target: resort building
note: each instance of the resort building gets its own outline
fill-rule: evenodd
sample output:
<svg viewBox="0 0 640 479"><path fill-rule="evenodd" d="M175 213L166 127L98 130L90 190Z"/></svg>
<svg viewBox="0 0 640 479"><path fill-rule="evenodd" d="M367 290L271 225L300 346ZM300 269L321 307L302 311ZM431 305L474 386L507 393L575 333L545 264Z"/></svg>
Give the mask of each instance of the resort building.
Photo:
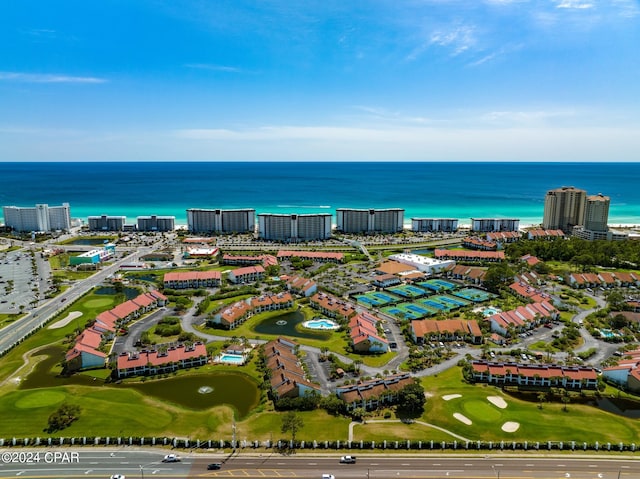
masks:
<svg viewBox="0 0 640 479"><path fill-rule="evenodd" d="M426 342L439 342L463 341L475 344L482 344L482 332L476 320L463 320L459 319L439 320L411 320L411 335L415 344L423 344Z"/></svg>
<svg viewBox="0 0 640 479"><path fill-rule="evenodd" d="M116 366L118 378L124 378L133 376L163 374L183 369L205 365L208 361L208 357L205 344L201 342L197 342L190 345L185 345L171 346L166 348L154 350L145 350L133 352L123 352L117 358Z"/></svg>
<svg viewBox="0 0 640 479"><path fill-rule="evenodd" d="M532 329L542 323L557 319L559 316L559 312L552 304L546 301L528 304L509 311L496 313L485 320L489 322L491 331L499 334L504 337L508 337L512 333L518 333Z"/></svg>
<svg viewBox="0 0 640 479"><path fill-rule="evenodd" d="M415 232L455 232L458 228L458 219L448 218L411 218L411 230Z"/></svg>
<svg viewBox="0 0 640 479"><path fill-rule="evenodd" d="M622 386L627 390L636 394L640 392L640 370L638 366L640 365L640 349L625 351L618 361L616 365L608 367L602 369L602 376L608 381L614 383L618 386Z"/></svg>
<svg viewBox="0 0 640 479"><path fill-rule="evenodd" d="M231 210L213 209L188 209L187 213L188 231L195 233L219 233L223 234L242 233L249 233L253 234L255 231L255 217L256 213L255 209L235 209Z"/></svg>
<svg viewBox="0 0 640 479"><path fill-rule="evenodd" d="M502 248L502 244L511 243L518 241L522 238L522 234L518 231L500 231L498 232L489 232L486 236L486 240L490 242L495 242L498 246L498 248Z"/></svg>
<svg viewBox="0 0 640 479"><path fill-rule="evenodd" d="M564 238L565 236L564 231L557 229L553 230L537 228L527 230L526 236L527 234L527 239L533 240L536 239L540 239L551 240L557 238Z"/></svg>
<svg viewBox="0 0 640 479"><path fill-rule="evenodd" d="M218 271L192 271L188 272L175 272L165 273L163 280L164 287L170 289L193 289L215 287L220 286L221 282L221 273Z"/></svg>
<svg viewBox="0 0 640 479"><path fill-rule="evenodd" d="M464 238L462 243L463 247L475 250L486 251L496 251L499 245L494 241L489 241L479 237L474 236Z"/></svg>
<svg viewBox="0 0 640 479"><path fill-rule="evenodd" d="M82 253L76 256L70 256L69 261L72 266L76 265L85 264L98 264L102 262L107 261L115 256L115 244L106 244L103 248L97 249Z"/></svg>
<svg viewBox="0 0 640 479"><path fill-rule="evenodd" d="M264 268L274 265L278 265L278 260L274 255L264 254L255 256L241 255L224 254L222 259L222 263L226 265L239 265L243 266L256 265L261 264Z"/></svg>
<svg viewBox="0 0 640 479"><path fill-rule="evenodd" d="M342 263L344 259L344 254L339 252L325 252L303 251L278 251L277 256L277 260L290 259L293 257L297 257L304 260L311 260L315 262L325 262Z"/></svg>
<svg viewBox="0 0 640 479"><path fill-rule="evenodd" d="M296 342L286 338L281 337L265 344L263 351L267 368L271 372L270 376L271 390L274 399L302 397L308 394L319 394L321 391L319 386L310 382L307 378L303 368L296 354L298 347Z"/></svg>
<svg viewBox="0 0 640 479"><path fill-rule="evenodd" d="M471 231L478 232L512 231L517 232L519 228L519 219L488 218L471 218Z"/></svg>
<svg viewBox="0 0 640 479"><path fill-rule="evenodd" d="M408 373L400 373L394 375L351 384L344 385L336 387L336 395L346 403L348 412L358 408L362 408L368 410L372 410L381 406L393 404L397 401L399 391L407 386L414 384L416 380Z"/></svg>
<svg viewBox="0 0 640 479"><path fill-rule="evenodd" d="M90 328L85 330L77 337L74 346L65 354L66 368L69 371L73 371L90 368L102 368L106 365L107 354L99 350L103 338L101 333L94 329Z"/></svg>
<svg viewBox="0 0 640 479"><path fill-rule="evenodd" d="M471 362L473 381L485 383L501 387L508 386L515 386L556 388L560 387L565 389L580 390L586 389L591 390L597 389L598 383L598 375L595 369L590 367L571 367L555 365L549 365L506 363L495 363L483 361L475 361Z"/></svg>
<svg viewBox="0 0 640 479"><path fill-rule="evenodd" d="M395 233L403 231L404 223L404 209L395 208L387 209L353 209L341 208L336 210L337 224L337 230L344 233L359 234Z"/></svg>
<svg viewBox="0 0 640 479"><path fill-rule="evenodd" d="M228 273L228 277L229 281L235 284L248 283L262 280L265 275L265 269L260 265L256 265L235 269Z"/></svg>
<svg viewBox="0 0 640 479"><path fill-rule="evenodd" d="M629 236L627 232L619 232L610 230L607 224L610 204L610 198L601 194L589 196L586 199L584 218L583 224L573 228L572 233L576 237L590 241L600 240L615 241L627 240Z"/></svg>
<svg viewBox="0 0 640 479"><path fill-rule="evenodd" d="M371 282L373 286L381 288L385 288L400 284L402 282L395 274L383 273L385 274L380 274L374 278Z"/></svg>
<svg viewBox="0 0 640 479"><path fill-rule="evenodd" d="M144 232L167 232L175 230L175 216L162 216L152 215L150 216L141 216L137 217L137 230Z"/></svg>
<svg viewBox="0 0 640 479"><path fill-rule="evenodd" d="M478 267L467 266L467 265L456 264L454 267L446 268L445 277L459 280L476 285L482 285L486 273L486 269Z"/></svg>
<svg viewBox="0 0 640 479"><path fill-rule="evenodd" d="M325 315L331 318L336 318L344 320L347 320L356 314L356 309L351 303L341 300L333 296L323 293L318 293L310 298L310 305L321 312Z"/></svg>
<svg viewBox="0 0 640 479"><path fill-rule="evenodd" d="M252 315L267 311L271 311L291 308L295 304L292 295L288 292L283 292L276 294L267 294L242 300L224 308L214 315L208 322L211 324L216 324L228 329L233 329L241 324Z"/></svg>
<svg viewBox="0 0 640 479"><path fill-rule="evenodd" d="M90 231L122 231L126 223L126 216L112 216L103 215L99 216L88 216L88 227Z"/></svg>
<svg viewBox="0 0 640 479"><path fill-rule="evenodd" d="M377 326L380 321L376 316L368 312L362 312L352 317L349 323L351 343L354 351L362 353L383 353L389 351L389 345L387 339L382 337L378 331Z"/></svg>
<svg viewBox="0 0 640 479"><path fill-rule="evenodd" d="M104 367L107 355L98 349L104 341L112 339L117 329L132 320L166 303L167 299L162 293L154 290L142 294L133 299L119 305L112 309L99 314L92 325L84 330L76 339L74 346L65 354L66 370L73 371L87 368Z"/></svg>
<svg viewBox="0 0 640 479"><path fill-rule="evenodd" d="M451 260L441 260L415 254L407 253L401 253L389 256L389 259L400 263L408 265L419 271L429 274L440 272L455 264L455 261Z"/></svg>
<svg viewBox="0 0 640 479"><path fill-rule="evenodd" d="M71 228L70 208L69 203L64 203L60 206L50 206L46 204L37 204L33 207L3 206L3 212L5 226L19 232L36 232L69 231Z"/></svg>
<svg viewBox="0 0 640 479"><path fill-rule="evenodd" d="M544 230L561 230L566 233L570 233L574 226L582 225L583 223L586 201L586 191L572 187L563 187L548 191L545 196L544 205L543 221L542 226Z"/></svg>
<svg viewBox="0 0 640 479"><path fill-rule="evenodd" d="M258 215L258 234L261 239L270 241L293 242L317 241L331 238L331 214L273 214L265 213Z"/></svg>
<svg viewBox="0 0 640 479"><path fill-rule="evenodd" d="M504 251L480 251L460 250L434 249L434 255L436 259L449 260L468 262L496 262L505 260L505 256Z"/></svg>
<svg viewBox="0 0 640 479"><path fill-rule="evenodd" d="M289 277L285 276L283 278L286 283L288 289L295 294L305 297L309 297L313 295L317 292L317 284L311 279L298 276L293 276Z"/></svg>

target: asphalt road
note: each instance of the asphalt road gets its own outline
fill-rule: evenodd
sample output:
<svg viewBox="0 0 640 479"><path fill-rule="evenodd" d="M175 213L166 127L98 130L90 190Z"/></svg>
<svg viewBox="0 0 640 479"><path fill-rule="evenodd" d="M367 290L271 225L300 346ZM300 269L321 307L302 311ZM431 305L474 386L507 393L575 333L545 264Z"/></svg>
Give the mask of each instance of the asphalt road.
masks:
<svg viewBox="0 0 640 479"><path fill-rule="evenodd" d="M494 455L456 456L419 455L357 455L357 464L339 464L339 455L319 455L295 454L287 456L273 453L228 456L221 454L183 453L179 463L162 463L162 457L169 451L153 450L89 448L73 450L65 448L45 449L20 449L0 450L0 479L20 477L28 479L97 478L110 478L112 474L123 474L127 479L151 477L179 479L228 477L257 478L321 478L323 474L333 474L335 478L400 479L446 479L450 478L469 479L633 479L640 477L640 461L630 457L599 458L594 456L559 456L539 457L535 456L515 457ZM207 470L207 464L214 462L223 463L220 470Z"/></svg>

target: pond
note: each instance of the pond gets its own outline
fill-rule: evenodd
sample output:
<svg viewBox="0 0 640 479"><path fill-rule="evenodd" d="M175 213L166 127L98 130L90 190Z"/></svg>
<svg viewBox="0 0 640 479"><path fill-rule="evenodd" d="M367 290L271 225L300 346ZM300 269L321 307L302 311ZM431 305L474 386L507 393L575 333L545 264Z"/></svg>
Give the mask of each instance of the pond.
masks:
<svg viewBox="0 0 640 479"><path fill-rule="evenodd" d="M150 395L186 408L202 410L221 405L229 405L235 408L240 418L245 416L256 407L259 401L259 391L256 383L244 374L229 372L214 372L216 373L178 376L160 380L154 380L118 385L114 387L135 389L145 395Z"/></svg>
<svg viewBox="0 0 640 479"><path fill-rule="evenodd" d="M640 402L622 398L600 398L596 400L595 405L599 408L606 411L629 418L637 419L640 418Z"/></svg>
<svg viewBox="0 0 640 479"><path fill-rule="evenodd" d="M146 395L150 395L183 407L200 410L220 405L227 404L235 408L240 417L246 416L259 402L259 391L256 383L244 374L229 372L218 372L180 376L163 379L117 385L105 385L103 381L83 374L75 374L68 377L58 376L51 371L64 357L64 350L59 346L50 346L36 353L33 357L47 356L40 361L29 375L20 382L19 389L31 389L52 387L64 385L77 385L107 388L115 387L135 389Z"/></svg>
<svg viewBox="0 0 640 479"><path fill-rule="evenodd" d="M123 288L123 293L127 300L131 300L141 294L139 289L128 287ZM104 295L113 295L117 294L117 293L114 287L99 287L94 290L93 294Z"/></svg>
<svg viewBox="0 0 640 479"><path fill-rule="evenodd" d="M328 339L332 333L329 332L316 330L316 331L301 327L305 319L304 315L298 311L294 311L271 317L264 319L253 328L255 332L264 334L275 335L281 335L309 339Z"/></svg>
<svg viewBox="0 0 640 479"><path fill-rule="evenodd" d="M33 354L33 358L39 361L30 373L20 382L19 389L32 389L46 387L54 387L64 385L83 385L94 386L103 384L103 380L95 380L87 375L77 374L68 377L58 376L52 373L52 369L64 359L65 351L61 346L49 346ZM43 360L40 356L46 356Z"/></svg>

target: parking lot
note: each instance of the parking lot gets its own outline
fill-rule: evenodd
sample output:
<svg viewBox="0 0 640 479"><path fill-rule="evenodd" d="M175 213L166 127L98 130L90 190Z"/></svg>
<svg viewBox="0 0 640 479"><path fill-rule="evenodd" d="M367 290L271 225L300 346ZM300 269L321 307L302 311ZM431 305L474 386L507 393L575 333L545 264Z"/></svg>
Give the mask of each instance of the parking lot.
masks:
<svg viewBox="0 0 640 479"><path fill-rule="evenodd" d="M9 314L17 314L21 312L30 310L33 302L38 300L39 296L40 285L39 276L37 271L33 272L32 259L31 252L22 251L0 252L0 313Z"/></svg>

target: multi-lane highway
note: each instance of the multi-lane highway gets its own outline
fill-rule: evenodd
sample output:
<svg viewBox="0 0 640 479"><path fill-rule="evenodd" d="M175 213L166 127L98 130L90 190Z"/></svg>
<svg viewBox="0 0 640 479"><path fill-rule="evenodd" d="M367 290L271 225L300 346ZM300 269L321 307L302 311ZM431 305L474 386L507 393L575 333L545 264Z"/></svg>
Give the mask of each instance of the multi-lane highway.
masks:
<svg viewBox="0 0 640 479"><path fill-rule="evenodd" d="M364 478L369 479L447 479L451 478L466 479L635 479L640 477L640 461L633 457L559 456L538 457L534 456L516 457L490 455L437 457L433 456L404 455L400 456L366 454L359 456L356 464L339 464L339 455L283 455L270 453L230 455L186 452L180 455L180 462L165 464L162 460L167 451L158 450L89 448L81 449L21 449L0 450L0 478L52 479L89 478L108 478L118 473L128 478L167 478L176 479L232 477L245 478L281 478L320 479L323 474L333 474L336 479ZM222 463L221 470L207 470L208 463Z"/></svg>

